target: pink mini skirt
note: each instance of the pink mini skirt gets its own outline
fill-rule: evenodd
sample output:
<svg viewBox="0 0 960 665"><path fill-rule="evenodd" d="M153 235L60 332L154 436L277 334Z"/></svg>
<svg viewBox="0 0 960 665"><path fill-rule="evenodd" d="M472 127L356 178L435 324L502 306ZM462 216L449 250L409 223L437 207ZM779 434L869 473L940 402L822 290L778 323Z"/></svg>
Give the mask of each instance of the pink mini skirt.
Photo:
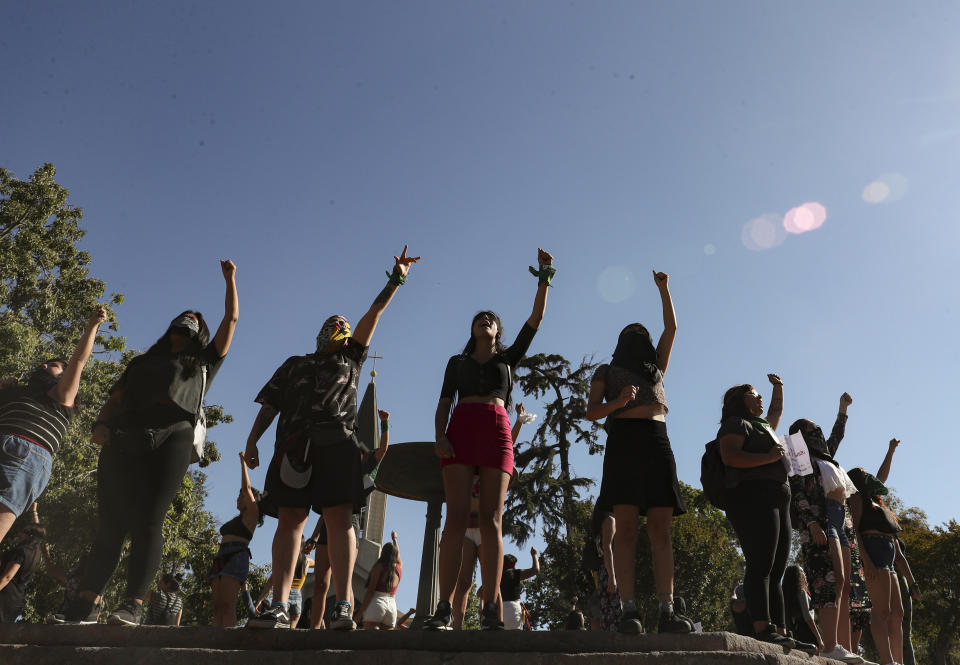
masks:
<svg viewBox="0 0 960 665"><path fill-rule="evenodd" d="M441 467L458 464L499 469L512 476L514 467L514 454L510 420L505 407L493 404L471 403L461 403L456 406L446 432L455 454L452 459L441 459Z"/></svg>

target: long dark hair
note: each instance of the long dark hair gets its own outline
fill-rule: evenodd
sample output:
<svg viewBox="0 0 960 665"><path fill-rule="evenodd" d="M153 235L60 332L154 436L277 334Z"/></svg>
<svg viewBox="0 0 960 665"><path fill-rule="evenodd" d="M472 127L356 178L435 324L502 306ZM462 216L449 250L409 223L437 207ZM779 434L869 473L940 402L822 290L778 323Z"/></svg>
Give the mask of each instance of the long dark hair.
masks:
<svg viewBox="0 0 960 665"><path fill-rule="evenodd" d="M646 327L639 323L632 323L623 328L618 338L617 344L612 357L611 365L628 369L638 375L646 377L653 385L663 380L663 374L657 365L658 359L658 354L650 334Z"/></svg>
<svg viewBox="0 0 960 665"><path fill-rule="evenodd" d="M792 630L794 625L805 622L801 609L799 601L799 594L803 588L800 568L797 564L792 564L786 568L783 577L782 584L782 588L784 600L787 628Z"/></svg>
<svg viewBox="0 0 960 665"><path fill-rule="evenodd" d="M470 330L470 337L462 352L465 355L470 355L476 350L476 340L473 334L473 326L481 316L489 316L493 318L497 326L497 331L494 342L495 353L499 354L507 350L502 343L503 326L499 316L494 312L487 310L476 313L471 321Z"/></svg>
<svg viewBox="0 0 960 665"><path fill-rule="evenodd" d="M393 586L385 584L392 581L394 585L397 583L394 579L396 572L396 567L399 561L399 553L392 543L387 543L382 546L379 558L375 564L381 566L381 573L380 582L386 586Z"/></svg>
<svg viewBox="0 0 960 665"><path fill-rule="evenodd" d="M254 498L257 511L258 519L257 526L263 526L264 522L264 514L262 508L261 503L263 496L262 492L255 488L251 487L250 490Z"/></svg>
<svg viewBox="0 0 960 665"><path fill-rule="evenodd" d="M745 419L751 416L744 402L744 397L754 387L749 384L741 384L729 388L724 394L721 417L721 422L725 421L729 418L738 418Z"/></svg>
<svg viewBox="0 0 960 665"><path fill-rule="evenodd" d="M297 578L303 577L307 571L306 555L303 550L305 542L304 538L301 535L301 541L297 560L294 573L294 577Z"/></svg>
<svg viewBox="0 0 960 665"><path fill-rule="evenodd" d="M188 314L196 316L199 326L199 331L198 335L190 337L190 341L185 349L178 354L183 364L183 378L189 378L195 376L199 370L200 364L200 353L208 344L210 340L210 332L202 314L198 311L192 310L187 310L174 317L173 322ZM172 322L161 338L160 338L145 352L144 356L163 353L171 353L171 346L170 337L173 327Z"/></svg>

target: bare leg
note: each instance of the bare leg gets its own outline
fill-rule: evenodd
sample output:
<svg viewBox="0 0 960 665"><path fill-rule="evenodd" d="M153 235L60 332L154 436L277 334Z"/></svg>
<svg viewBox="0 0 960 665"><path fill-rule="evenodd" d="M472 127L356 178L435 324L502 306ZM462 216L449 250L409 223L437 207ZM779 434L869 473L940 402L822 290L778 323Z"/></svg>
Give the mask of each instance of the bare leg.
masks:
<svg viewBox="0 0 960 665"><path fill-rule="evenodd" d="M309 513L307 508L280 507L278 511L278 525L274 536L272 548L272 569L273 601L287 603L289 599L289 594L300 546L301 535Z"/></svg>
<svg viewBox="0 0 960 665"><path fill-rule="evenodd" d="M480 552L481 575L483 586L483 604L494 602L499 592L503 561L502 520L503 505L510 476L500 469L488 468L480 468L479 526L483 545Z"/></svg>
<svg viewBox="0 0 960 665"><path fill-rule="evenodd" d="M376 622L370 621L363 621L363 628L366 630L380 630L381 628L380 624Z"/></svg>
<svg viewBox="0 0 960 665"><path fill-rule="evenodd" d="M357 553L356 537L352 525L353 507L350 503L336 506L323 508L323 515L327 530L328 545L327 550L331 568L333 572L333 580L338 601L344 600L353 604L352 575Z"/></svg>
<svg viewBox="0 0 960 665"><path fill-rule="evenodd" d="M891 593L890 606L890 613L888 621L888 632L890 641L891 651L895 662L899 663L903 663L903 619L904 613L899 583L896 573L889 571Z"/></svg>
<svg viewBox="0 0 960 665"><path fill-rule="evenodd" d="M456 631L461 629L468 603L468 597L472 585L478 553L478 548L471 539L464 538L462 542L460 567L452 606L453 614L453 627Z"/></svg>
<svg viewBox="0 0 960 665"><path fill-rule="evenodd" d="M639 511L637 506L627 505L615 505L614 510L614 517L616 521L617 529L616 537L613 544L614 552L614 566L616 571L618 584L623 602L635 600L635 577L634 562L638 527Z"/></svg>
<svg viewBox="0 0 960 665"><path fill-rule="evenodd" d="M657 507L648 509L647 514L647 533L650 540L653 562L653 571L659 601L673 601L674 568L673 551L671 539L671 522L673 514L673 507ZM619 565L615 564L619 573Z"/></svg>
<svg viewBox="0 0 960 665"><path fill-rule="evenodd" d="M331 570L326 545L318 545L314 552L315 561L314 574L314 589L311 616L311 629L319 629L324 627L324 619L326 607L326 598L329 590L331 578Z"/></svg>
<svg viewBox="0 0 960 665"><path fill-rule="evenodd" d="M18 517L6 506L0 503L0 541L1 543Z"/></svg>
<svg viewBox="0 0 960 665"><path fill-rule="evenodd" d="M290 618L290 628L292 629L296 628L297 624L298 624L301 614L299 614L295 616Z"/></svg>
<svg viewBox="0 0 960 665"><path fill-rule="evenodd" d="M889 631L891 591L891 575L885 570L881 570L874 576L867 575L866 580L868 592L873 604L870 628L880 660L884 664L894 662Z"/></svg>
<svg viewBox="0 0 960 665"><path fill-rule="evenodd" d="M239 579L223 576L214 579L212 583L213 616L213 625L221 627L234 627L236 623L236 614L237 598L241 585Z"/></svg>
<svg viewBox="0 0 960 665"><path fill-rule="evenodd" d="M438 583L438 600L452 602L454 592L459 573L464 535L468 523L470 510L470 497L474 474L472 466L453 464L443 468L442 473L447 506L443 531L439 548Z"/></svg>
<svg viewBox="0 0 960 665"><path fill-rule="evenodd" d="M850 605L850 586L852 578L852 561L850 547L841 545L841 561L843 565L844 581L841 591L840 601L838 606L839 612L837 627L837 640L847 649L853 651L851 642Z"/></svg>

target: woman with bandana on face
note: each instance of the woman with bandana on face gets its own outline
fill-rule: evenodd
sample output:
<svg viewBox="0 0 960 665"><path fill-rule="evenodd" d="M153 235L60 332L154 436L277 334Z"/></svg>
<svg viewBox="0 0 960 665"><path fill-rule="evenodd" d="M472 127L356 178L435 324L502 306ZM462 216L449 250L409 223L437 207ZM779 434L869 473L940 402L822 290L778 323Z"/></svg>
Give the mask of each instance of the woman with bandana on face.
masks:
<svg viewBox="0 0 960 665"><path fill-rule="evenodd" d="M884 503L882 497L890 492L878 478L858 467L850 470L848 474L858 491L850 500L854 524L862 558L867 588L872 602L871 632L882 664L901 662L903 654L902 603L895 567L897 550L896 535L901 529L897 517Z"/></svg>
<svg viewBox="0 0 960 665"><path fill-rule="evenodd" d="M852 651L849 614L852 559L850 543L846 535L846 498L857 491L834 457L844 436L848 408L853 400L847 392L841 396L838 414L829 439L825 438L820 427L808 419L798 419L789 428L789 434L801 433L810 455L813 472L805 476L790 477L792 522L799 531L801 558L811 593L812 607L818 611L822 632L824 656L849 663L862 663L863 659Z"/></svg>
<svg viewBox="0 0 960 665"><path fill-rule="evenodd" d="M592 379L586 417L590 420L606 419L607 439L598 504L612 505L617 528L614 544L614 568L623 602L623 613L617 630L634 635L643 631L635 599L634 564L639 515L645 515L653 555L654 575L660 605L659 632L687 633L693 630L693 623L674 609L673 599L674 566L670 530L672 517L685 512L676 471L676 463L667 433L665 419L668 408L662 378L668 366L677 329L676 316L666 273L652 271L662 302L664 330L655 348L648 330L639 323L629 325L621 332L610 364L600 365Z"/></svg>
<svg viewBox="0 0 960 665"><path fill-rule="evenodd" d="M501 520L506 491L514 468L513 441L508 410L511 400L512 380L516 367L526 353L544 315L548 288L555 272L550 254L538 248L539 269L529 268L539 281L533 311L509 348L502 344L502 324L494 312L482 311L473 317L470 338L461 354L451 357L448 361L435 416L436 455L440 457L447 508L439 555L439 600L435 614L425 621L425 629L449 630L453 619L452 604L460 569L463 544L470 517L471 493L474 475L479 475L478 526L481 534L482 626L485 630L503 629L495 599L500 585L503 561ZM451 417L454 396L458 401Z"/></svg>
<svg viewBox="0 0 960 665"><path fill-rule="evenodd" d="M67 622L85 623L97 596L106 585L118 564L127 536L131 540L125 599L120 607L107 617L110 624L139 625L142 603L158 569L162 551L162 523L192 459L195 421L206 389L214 379L230 347L239 315L234 262L220 261L226 288L224 316L212 341L204 317L192 309L176 315L161 338L145 353L133 359L113 387L93 427L93 442L102 447L97 468L99 525L87 568L79 586L81 590L65 617Z"/></svg>

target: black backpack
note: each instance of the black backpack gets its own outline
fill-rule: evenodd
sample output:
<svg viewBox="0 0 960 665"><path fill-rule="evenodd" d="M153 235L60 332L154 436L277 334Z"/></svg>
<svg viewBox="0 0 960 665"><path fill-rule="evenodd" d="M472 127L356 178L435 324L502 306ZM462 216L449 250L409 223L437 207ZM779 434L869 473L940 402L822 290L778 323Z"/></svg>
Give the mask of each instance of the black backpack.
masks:
<svg viewBox="0 0 960 665"><path fill-rule="evenodd" d="M701 483L704 493L711 504L722 510L726 510L726 486L725 481L726 469L721 457L719 440L715 439L705 445L705 451L701 460Z"/></svg>

